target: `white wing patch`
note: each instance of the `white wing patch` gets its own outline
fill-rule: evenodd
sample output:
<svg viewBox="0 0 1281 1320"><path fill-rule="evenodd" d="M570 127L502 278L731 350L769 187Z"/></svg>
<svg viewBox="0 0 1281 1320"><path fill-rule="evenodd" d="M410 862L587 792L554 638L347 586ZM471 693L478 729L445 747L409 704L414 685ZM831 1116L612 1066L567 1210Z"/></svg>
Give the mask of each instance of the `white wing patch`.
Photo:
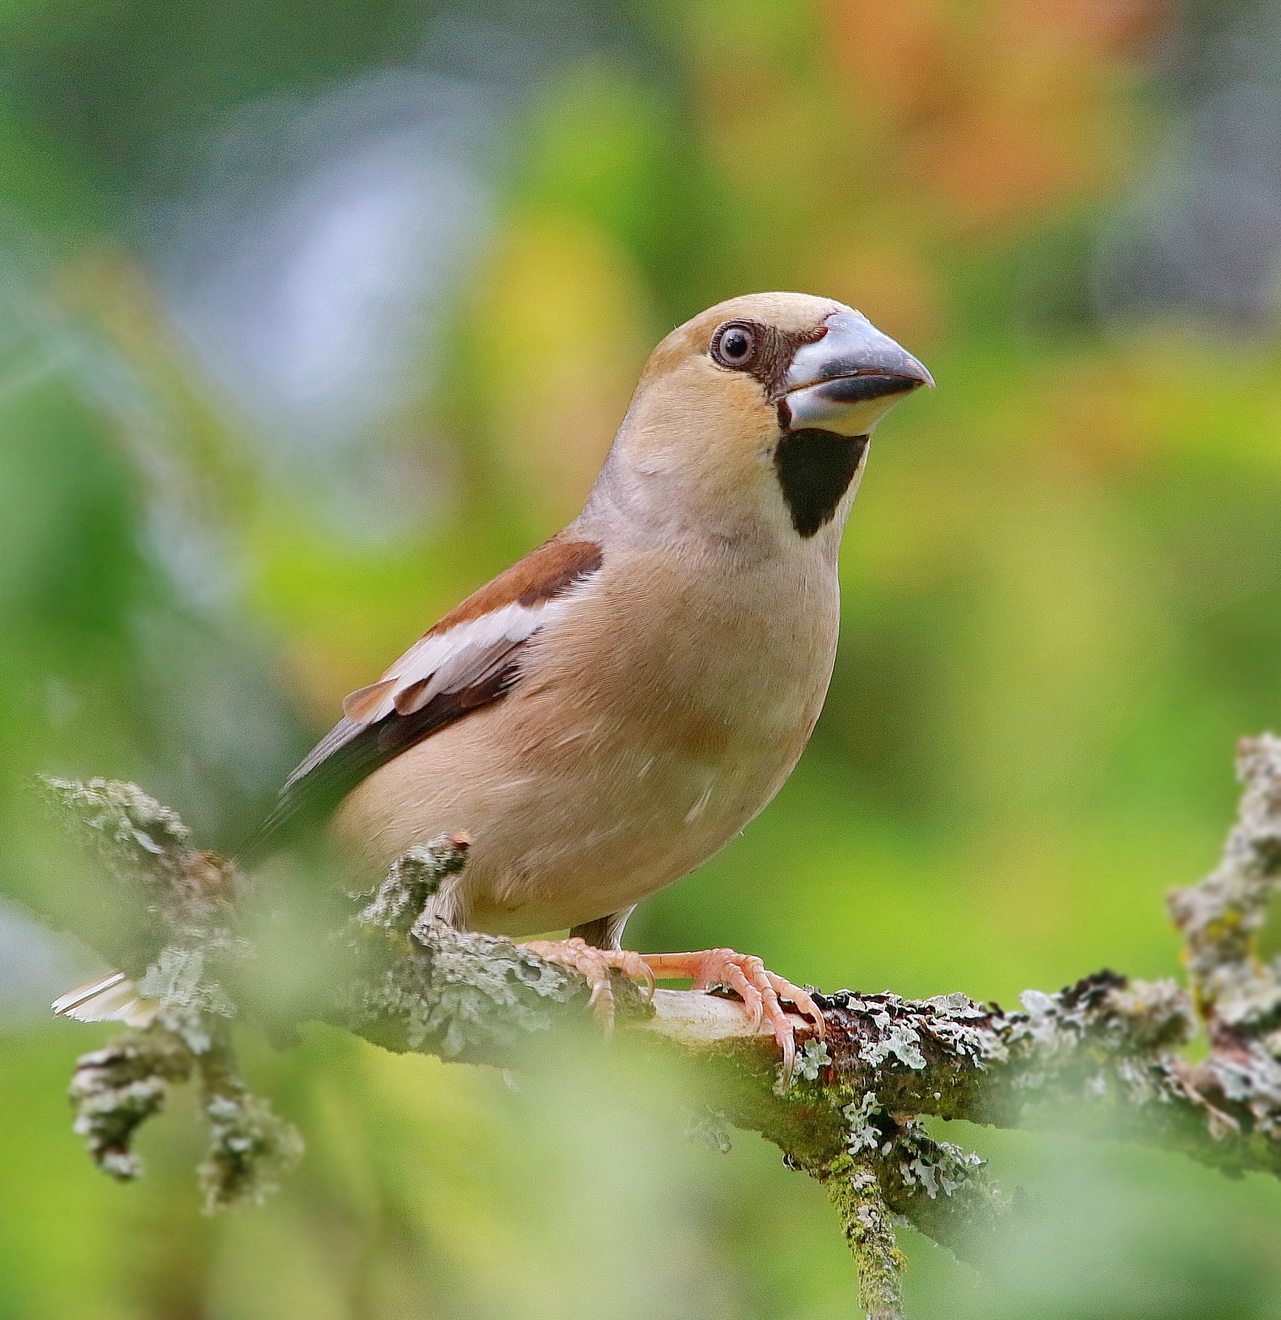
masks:
<svg viewBox="0 0 1281 1320"><path fill-rule="evenodd" d="M480 617L456 625L447 631L422 637L391 666L378 682L353 692L344 699L343 712L348 720L366 727L392 714L408 715L422 709L439 694L459 691L489 679L522 643L566 608L569 600L561 596L526 605L514 601Z"/></svg>

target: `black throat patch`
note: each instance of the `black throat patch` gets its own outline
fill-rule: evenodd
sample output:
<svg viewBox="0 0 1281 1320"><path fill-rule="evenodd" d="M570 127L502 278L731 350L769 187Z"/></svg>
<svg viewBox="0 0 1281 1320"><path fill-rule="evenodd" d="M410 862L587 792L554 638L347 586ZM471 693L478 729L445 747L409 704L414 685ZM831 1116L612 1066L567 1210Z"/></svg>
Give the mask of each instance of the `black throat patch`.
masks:
<svg viewBox="0 0 1281 1320"><path fill-rule="evenodd" d="M803 429L784 434L775 453L774 462L783 495L789 508L794 528L802 538L813 537L831 518L854 476L870 440L866 435L849 437L818 429Z"/></svg>

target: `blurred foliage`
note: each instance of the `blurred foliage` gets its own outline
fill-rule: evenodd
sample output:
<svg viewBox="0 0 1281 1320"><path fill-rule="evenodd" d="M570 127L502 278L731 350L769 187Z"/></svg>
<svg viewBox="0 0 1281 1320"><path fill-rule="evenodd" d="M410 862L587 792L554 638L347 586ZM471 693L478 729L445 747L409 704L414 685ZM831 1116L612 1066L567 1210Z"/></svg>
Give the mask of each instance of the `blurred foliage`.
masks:
<svg viewBox="0 0 1281 1320"><path fill-rule="evenodd" d="M1231 817L1234 738L1277 723L1281 681L1281 357L1271 334L1208 336L1188 321L1132 322L1097 313L1095 244L1170 130L1169 49L1184 84L1209 9L1143 0L904 0L570 3L12 0L0 14L0 864L11 897L55 909L77 880L76 864L40 822L26 785L34 771L134 777L225 846L245 835L313 734L425 624L576 512L651 343L717 298L753 289L799 288L852 302L930 363L940 388L897 411L879 435L844 552L845 622L836 680L811 751L777 803L719 858L638 912L628 933L642 948L735 945L818 985L1009 998L1110 964L1140 976L1174 971L1162 894L1208 869ZM251 1320L255 1317L833 1317L851 1314L852 1270L821 1194L747 1139L726 1159L680 1142L682 1079L639 1073L622 1048L593 1068L576 1056L510 1094L496 1076L378 1052L319 1030L283 1055L260 1047L251 1075L310 1140L305 1167L277 1203L238 1220L202 1221L188 1176L197 1139L180 1110L151 1133L149 1180L121 1189L96 1176L71 1135L62 1094L72 1058L99 1035L37 1012L77 954L41 940L14 908L6 949L37 947L36 969L0 1001L0 1317ZM974 1132L1026 1206L1018 1233L990 1253L983 1276L916 1242L908 1294L921 1317L1281 1317L1281 1188L1223 1181L1170 1157ZM476 200L445 281L420 277L449 245L436 219L396 247L365 230L399 194L356 183L354 213L319 184L369 157L373 132L434 198L457 175ZM320 345L313 375L262 404L292 334ZM347 421L315 398L350 362L351 389L375 380ZM327 297L363 288L376 340ZM414 314L377 320L398 297ZM376 356L402 365L381 385Z"/></svg>

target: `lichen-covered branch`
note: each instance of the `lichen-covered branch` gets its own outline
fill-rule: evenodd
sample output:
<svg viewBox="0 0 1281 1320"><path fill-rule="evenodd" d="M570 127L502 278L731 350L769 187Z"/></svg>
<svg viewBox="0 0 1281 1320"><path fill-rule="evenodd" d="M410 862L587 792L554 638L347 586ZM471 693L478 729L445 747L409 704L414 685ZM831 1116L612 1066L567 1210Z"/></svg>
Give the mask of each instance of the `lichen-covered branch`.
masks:
<svg viewBox="0 0 1281 1320"><path fill-rule="evenodd" d="M1211 1052L1201 1065L1183 1068L1183 1081L1213 1116L1216 1131L1227 1146L1249 1145L1254 1156L1244 1167L1268 1167L1277 1172L1277 1151L1281 1146L1281 964L1261 961L1256 941L1281 882L1281 740L1267 736L1243 741L1239 752L1239 774L1246 786L1237 823L1231 832L1219 867L1200 886L1171 893L1170 912L1183 936L1190 982L1209 1037Z"/></svg>
<svg viewBox="0 0 1281 1320"><path fill-rule="evenodd" d="M997 1229L1011 1210L977 1156L939 1138L923 1121L932 1117L998 1125L1076 1126L1092 1117L1107 1134L1172 1148L1230 1174L1252 1169L1281 1177L1281 966L1260 961L1254 941L1281 880L1281 740L1268 735L1242 743L1239 770L1247 789L1221 865L1202 885L1173 894L1170 910L1185 939L1191 993L1171 981L1143 983L1103 971L1055 994L1028 990L1014 1013L955 994L924 1001L846 991L816 996L827 1026L822 1040L804 1024L796 1074L784 1084L773 1039L731 996L659 990L649 1003L629 982L618 986L620 1028L696 1060L706 1085L698 1131L715 1133L726 1123L760 1132L827 1188L860 1267L863 1307L879 1320L900 1316L897 1218L962 1254L978 1231ZM199 1079L213 1142L201 1175L211 1209L257 1200L301 1152L297 1136L243 1087L230 1048L231 1019L242 1016L280 1026L267 994L255 992L253 942L238 922L251 888L227 861L193 848L183 822L131 784L51 784L49 790L99 852L115 901L136 914L127 936L108 949L155 1002L153 1023L80 1060L72 1090L79 1129L99 1163L118 1178L137 1175L130 1138L177 1081ZM454 930L425 916L435 887L466 864L467 839L442 837L400 859L377 890L354 895L325 950L336 972L296 1014L326 1020L390 1049L509 1067L526 1062L539 1034L584 1018L588 995L580 976L504 939ZM1184 1052L1203 1022L1210 1052L1196 1063Z"/></svg>

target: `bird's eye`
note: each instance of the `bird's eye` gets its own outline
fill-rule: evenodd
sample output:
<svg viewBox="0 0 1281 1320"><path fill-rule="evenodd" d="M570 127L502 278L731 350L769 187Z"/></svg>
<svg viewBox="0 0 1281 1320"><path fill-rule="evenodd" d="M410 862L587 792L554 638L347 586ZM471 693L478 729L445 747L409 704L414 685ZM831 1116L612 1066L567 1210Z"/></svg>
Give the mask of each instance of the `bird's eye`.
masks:
<svg viewBox="0 0 1281 1320"><path fill-rule="evenodd" d="M744 369L751 363L756 354L757 336L751 328L740 323L729 323L719 329L713 339L711 350L714 360L724 366L735 369Z"/></svg>

